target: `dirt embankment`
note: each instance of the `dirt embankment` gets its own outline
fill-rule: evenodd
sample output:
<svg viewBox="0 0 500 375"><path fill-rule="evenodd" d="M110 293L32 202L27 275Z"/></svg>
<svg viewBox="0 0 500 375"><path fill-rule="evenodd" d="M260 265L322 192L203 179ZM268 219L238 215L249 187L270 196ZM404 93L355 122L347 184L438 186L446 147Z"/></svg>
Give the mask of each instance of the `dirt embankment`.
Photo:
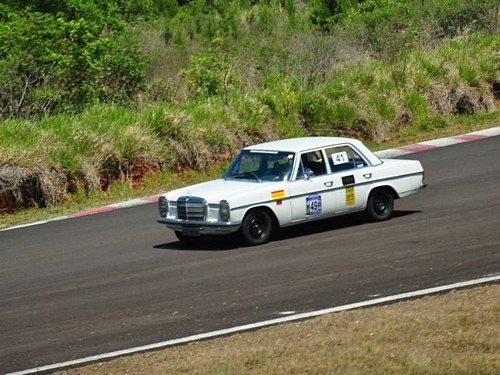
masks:
<svg viewBox="0 0 500 375"><path fill-rule="evenodd" d="M31 208L36 207L41 208L61 204L70 195L76 193L79 188L87 192L93 189L97 190L106 191L113 182L117 181L128 182L134 185L140 184L144 177L160 171L160 165L143 160L134 160L129 167L125 167L119 163L105 163L98 171L79 177L68 177L62 170L35 170L24 167L5 165L0 165L0 213L6 214L11 213L21 208Z"/></svg>

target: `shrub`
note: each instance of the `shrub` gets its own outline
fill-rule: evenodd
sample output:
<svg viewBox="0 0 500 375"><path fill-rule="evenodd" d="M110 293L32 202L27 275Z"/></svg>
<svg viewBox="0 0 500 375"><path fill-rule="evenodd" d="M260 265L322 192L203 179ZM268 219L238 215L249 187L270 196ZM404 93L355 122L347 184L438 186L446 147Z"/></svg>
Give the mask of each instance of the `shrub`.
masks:
<svg viewBox="0 0 500 375"><path fill-rule="evenodd" d="M373 53L391 59L398 55L403 51L413 46L419 37L419 29L417 19L418 13L411 3L392 0L368 0L359 3L358 6L350 9L341 17L340 27L345 28L348 32L357 42L357 44L366 48Z"/></svg>
<svg viewBox="0 0 500 375"><path fill-rule="evenodd" d="M428 17L432 17L433 24L437 32L441 32L441 37L451 38L462 35L464 31L469 30L486 33L490 35L498 34L500 27L500 20L498 16L500 9L500 5L498 1L494 0L443 0L430 3L427 8Z"/></svg>
<svg viewBox="0 0 500 375"><path fill-rule="evenodd" d="M6 12L0 25L0 119L19 116L39 118L51 113L64 111L80 110L89 105L101 102L127 104L144 86L143 57L132 37L124 31L124 24L113 10L113 4L100 7L93 3L62 2L34 3L32 8L28 7L15 11Z"/></svg>
<svg viewBox="0 0 500 375"><path fill-rule="evenodd" d="M225 48L224 40L220 38L216 38L211 43L208 49L191 57L191 68L182 70L182 74L188 77L188 87L195 98L200 97L223 96L226 102L231 88L237 81L234 70L230 55Z"/></svg>
<svg viewBox="0 0 500 375"><path fill-rule="evenodd" d="M403 101L403 105L410 110L413 116L413 120L420 122L428 117L429 111L428 105L426 100L420 93L413 91L408 91L404 94Z"/></svg>

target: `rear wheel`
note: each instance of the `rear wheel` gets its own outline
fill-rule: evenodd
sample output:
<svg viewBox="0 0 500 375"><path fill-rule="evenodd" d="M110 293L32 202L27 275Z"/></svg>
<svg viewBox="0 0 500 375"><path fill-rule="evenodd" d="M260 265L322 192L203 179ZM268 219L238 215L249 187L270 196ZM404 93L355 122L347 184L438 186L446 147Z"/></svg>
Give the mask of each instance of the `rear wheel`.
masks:
<svg viewBox="0 0 500 375"><path fill-rule="evenodd" d="M394 197L391 191L384 189L379 189L372 192L368 200L367 208L367 212L371 219L375 221L382 221L390 219L392 217L394 206Z"/></svg>
<svg viewBox="0 0 500 375"><path fill-rule="evenodd" d="M245 217L242 224L241 231L243 237L247 244L252 245L258 245L266 243L270 240L273 228L273 225L271 217L268 212L262 209L255 209L257 210L250 211Z"/></svg>

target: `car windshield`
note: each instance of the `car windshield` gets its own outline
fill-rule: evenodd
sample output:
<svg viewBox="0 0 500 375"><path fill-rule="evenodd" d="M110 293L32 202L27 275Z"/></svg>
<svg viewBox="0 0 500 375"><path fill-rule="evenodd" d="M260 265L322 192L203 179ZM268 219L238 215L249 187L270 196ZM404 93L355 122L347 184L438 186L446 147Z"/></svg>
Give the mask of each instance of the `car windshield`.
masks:
<svg viewBox="0 0 500 375"><path fill-rule="evenodd" d="M242 150L231 163L223 177L225 179L243 179L254 180L259 182L266 181L282 181L289 178L292 169L294 158L294 154L289 152L274 152L268 151Z"/></svg>

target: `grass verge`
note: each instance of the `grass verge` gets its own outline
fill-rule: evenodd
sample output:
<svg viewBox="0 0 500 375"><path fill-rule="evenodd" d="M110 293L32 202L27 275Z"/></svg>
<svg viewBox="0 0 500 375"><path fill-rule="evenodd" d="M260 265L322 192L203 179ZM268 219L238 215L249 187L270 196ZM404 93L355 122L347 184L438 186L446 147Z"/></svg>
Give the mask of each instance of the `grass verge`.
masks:
<svg viewBox="0 0 500 375"><path fill-rule="evenodd" d="M388 305L331 314L309 320L277 326L208 341L198 342L153 352L143 353L59 372L58 375L117 374L249 374L256 375L278 374L498 374L500 367L500 285L496 284Z"/></svg>

